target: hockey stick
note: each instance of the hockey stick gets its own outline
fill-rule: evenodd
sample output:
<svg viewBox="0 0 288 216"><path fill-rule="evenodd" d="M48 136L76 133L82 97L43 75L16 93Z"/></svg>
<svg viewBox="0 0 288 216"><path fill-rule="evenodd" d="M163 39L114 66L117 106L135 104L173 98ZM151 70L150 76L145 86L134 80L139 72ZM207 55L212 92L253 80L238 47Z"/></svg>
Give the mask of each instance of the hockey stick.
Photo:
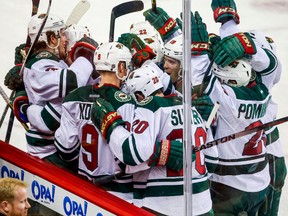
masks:
<svg viewBox="0 0 288 216"><path fill-rule="evenodd" d="M19 75L21 76L23 73L24 68L27 61L27 60L33 52L35 45L37 42L44 27L46 22L49 15L52 2L52 0L49 0L49 1L46 13L43 19L43 21L38 31L35 39L31 45L21 67L21 69ZM4 99L9 106L10 106L12 110L11 111L12 113L13 108L12 104L9 99L8 102L4 97ZM11 135L11 131L7 130L7 132L6 136L10 133ZM11 117L14 118L14 115L13 117L11 113ZM5 94L1 94L3 98L3 96ZM5 93L4 91L1 93ZM2 87L1 90L3 90ZM12 122L14 121L9 121Z"/></svg>
<svg viewBox="0 0 288 216"><path fill-rule="evenodd" d="M111 12L110 24L109 41L109 42L113 42L114 40L115 22L116 18L130 13L139 11L143 10L144 6L143 2L139 0L137 0L135 1L125 2L114 7Z"/></svg>
<svg viewBox="0 0 288 216"><path fill-rule="evenodd" d="M10 142L11 135L13 127L14 119L14 113L11 109L9 121L6 134L5 138L5 142L8 143Z"/></svg>
<svg viewBox="0 0 288 216"><path fill-rule="evenodd" d="M209 127L210 127L213 120L220 106L220 103L217 101L214 105L214 106L207 120L205 126L207 130Z"/></svg>
<svg viewBox="0 0 288 216"><path fill-rule="evenodd" d="M236 139L249 134L256 132L260 130L264 130L265 128L275 126L284 123L288 121L288 116L275 120L269 122L255 127L250 129L241 131L230 135L226 136L220 138L207 143L203 145L197 147L193 147L193 153L200 151L204 149L210 148L217 145Z"/></svg>
<svg viewBox="0 0 288 216"><path fill-rule="evenodd" d="M93 181L93 184L100 186L110 182L114 180L116 180L121 177L125 175L128 175L122 172L119 173L111 175L104 176L96 178L93 178L92 183Z"/></svg>
<svg viewBox="0 0 288 216"><path fill-rule="evenodd" d="M152 7L152 11L156 13L157 13L157 10L156 7L157 9L156 0L151 0Z"/></svg>
<svg viewBox="0 0 288 216"><path fill-rule="evenodd" d="M13 112L13 105L11 101L8 97L6 93L4 91L0 85L0 93L3 98L7 104L11 109L12 114ZM21 123L24 129L27 131L29 128L27 125L28 124L22 123ZM7 130L6 137L8 133L8 128ZM12 121L10 118L9 122ZM8 126L9 128L9 123Z"/></svg>
<svg viewBox="0 0 288 216"><path fill-rule="evenodd" d="M52 2L52 0L49 0L48 6L45 16L44 15L43 21L35 38L35 39L31 45L29 49L26 57L21 67L20 74L19 72L20 76L24 73L23 72L24 68L27 61L33 52L35 45L37 42L44 27L46 22L49 15Z"/></svg>
<svg viewBox="0 0 288 216"><path fill-rule="evenodd" d="M40 0L32 0L32 8L31 17L38 13L39 3L40 5ZM0 129L3 123L8 110L9 106L7 103L6 106L2 115L0 123ZM31 42L30 37L27 35L25 48L29 46ZM12 91L10 95L10 100L12 99L15 94L15 91ZM21 53L23 57L23 59L24 59L26 55L24 50L24 52L21 52ZM10 114L10 119L11 117L13 118ZM11 120L8 121L11 122Z"/></svg>
<svg viewBox="0 0 288 216"><path fill-rule="evenodd" d="M70 14L67 20L65 25L68 26L72 24L77 24L79 21L88 10L89 9L91 5L89 1L87 0L81 0L74 8Z"/></svg>
<svg viewBox="0 0 288 216"><path fill-rule="evenodd" d="M214 62L215 61L211 60L206 70L201 84L200 83L199 94L200 97L203 96L204 89L205 83L205 81L208 75L211 70L212 66Z"/></svg>

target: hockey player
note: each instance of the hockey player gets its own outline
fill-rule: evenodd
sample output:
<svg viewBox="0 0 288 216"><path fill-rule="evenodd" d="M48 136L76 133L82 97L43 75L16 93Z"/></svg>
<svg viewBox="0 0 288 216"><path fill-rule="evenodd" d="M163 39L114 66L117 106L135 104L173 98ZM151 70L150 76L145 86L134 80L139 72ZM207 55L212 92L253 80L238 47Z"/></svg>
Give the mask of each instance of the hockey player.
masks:
<svg viewBox="0 0 288 216"><path fill-rule="evenodd" d="M37 42L31 56L27 60L23 74L24 83L30 105L27 110L27 115L31 128L26 132L27 146L28 153L32 155L59 166L65 168L66 164L58 157L54 143L54 132L59 125L61 113L61 104L64 97L72 90L80 86L85 85L90 77L93 70L93 59L95 47L92 42L84 44L80 43L71 51L75 61L69 68L65 61L67 53L67 39L64 30L64 20L56 15L50 14ZM28 28L28 34L33 44L44 17L42 13L41 15L34 15L31 19ZM17 95L14 101L14 110L25 113L21 108L25 100Z"/></svg>
<svg viewBox="0 0 288 216"><path fill-rule="evenodd" d="M113 119L106 125L108 119L105 115L110 113L105 102L96 100L92 109L92 119L96 126L101 130L102 134L109 144L109 146L116 157L126 164L135 165L140 172L133 173L134 195L134 204L152 209L166 215L184 215L183 177L182 162L183 148L181 143L170 141L181 139L183 135L183 107L182 100L176 94L165 97L162 90L163 86L160 81L158 73L150 65L145 65L140 68L130 73L126 81L127 88L137 103L132 126L132 133L127 131L123 126L114 127ZM205 152L207 157L206 159L202 151L193 156L192 174L193 178L193 215L213 215L208 179L208 171L204 161L209 164L210 172L217 163L217 151L213 148ZM193 126L192 139L197 146L205 143L206 139L212 139L211 134L206 134L206 129L203 121L197 110L193 107L191 111L194 119Z"/></svg>
<svg viewBox="0 0 288 216"><path fill-rule="evenodd" d="M123 121L131 122L134 105L134 101L127 95L120 90L121 84L130 70L131 60L131 54L128 48L119 42L103 43L97 49L94 58L95 65L100 75L99 83L92 85L88 85L77 89L66 96L62 106L62 113L60 126L55 133L55 144L62 158L69 162L79 160L78 169L78 173L89 180L99 184L108 191L118 196L127 201L132 201L132 176L126 175L117 178L118 180L112 181L114 175L118 175L124 172L125 168L114 156L110 150L105 139L102 137L101 133L93 124L90 117L91 106L97 97L108 97L115 98L116 103L114 103L116 111L123 115ZM107 182L104 182L103 178L108 178Z"/></svg>
<svg viewBox="0 0 288 216"><path fill-rule="evenodd" d="M287 171L286 170L283 147L279 138L279 132L276 126L265 131L267 138L267 149L269 164L270 175L271 179L268 193L267 193L265 201L259 210L257 215L277 215L278 211L281 193ZM276 54L275 45L272 39L268 37L262 32L255 30L247 32L254 42L258 53L251 56L251 63L252 67L257 73L261 75L262 81L270 91L275 84L277 84L280 78L282 68L279 59ZM211 7L214 13L215 22L221 23L220 36L232 44L233 42L233 34L236 34L240 31L238 25L240 21L235 2L232 0L227 2L221 1L212 1ZM275 119L277 114L277 104L271 99L267 108L267 116L269 116L271 121ZM219 50L214 55L215 59L223 62L219 54L220 50L226 57L227 63L232 60L231 53L230 56L225 49L225 45L222 41L221 46L216 44ZM240 53L235 47L233 53ZM225 11L233 11L233 13L225 13ZM222 7L227 9L225 10L218 10ZM217 12L222 11L222 14Z"/></svg>
<svg viewBox="0 0 288 216"><path fill-rule="evenodd" d="M215 171L210 178L211 182L211 194L215 215L236 215L240 214L255 215L263 202L265 197L270 179L266 154L266 139L264 131L262 130L254 134L248 135L243 137L218 146L219 156L219 163ZM259 81L259 77L253 72L250 63L246 60L242 59L233 62L226 67L222 67L214 63L212 68L205 83L204 89L204 93L210 96L213 103L220 102L220 107L217 113L217 127L214 138L217 139L234 133L269 121L266 115L266 109L271 97L267 88ZM191 73L195 80L201 80L200 77L204 77L210 62L208 54L198 56L199 63L194 65L194 71L199 74ZM200 15L195 13L195 23L202 22ZM247 48L243 42L236 45L241 46L244 51ZM194 92L199 91L194 86ZM249 41L251 46L253 42Z"/></svg>
<svg viewBox="0 0 288 216"><path fill-rule="evenodd" d="M182 71L183 63L182 59L183 47L183 36L181 33L182 24L181 20L177 18L176 21L172 18L161 8L157 7L157 14L151 8L144 12L145 19L153 26L159 31L161 36L164 41L164 59L163 66L164 70L171 78L171 80L178 95L182 95ZM207 54L209 49L209 46L207 42L208 34L206 30L206 26L202 22L197 22L192 15L191 18L191 22L193 26L191 33L192 43L192 52L193 57L191 60L192 65L200 63L202 58L201 56ZM193 101L192 99L193 104L204 119L207 120L212 110L214 105L206 94L202 97L194 95ZM195 78L195 82L197 83L201 82L202 78L197 79ZM167 28L168 22L169 24L174 23L169 28ZM199 17L197 11L194 16ZM198 73L191 71L197 75ZM194 66L192 69L194 70Z"/></svg>

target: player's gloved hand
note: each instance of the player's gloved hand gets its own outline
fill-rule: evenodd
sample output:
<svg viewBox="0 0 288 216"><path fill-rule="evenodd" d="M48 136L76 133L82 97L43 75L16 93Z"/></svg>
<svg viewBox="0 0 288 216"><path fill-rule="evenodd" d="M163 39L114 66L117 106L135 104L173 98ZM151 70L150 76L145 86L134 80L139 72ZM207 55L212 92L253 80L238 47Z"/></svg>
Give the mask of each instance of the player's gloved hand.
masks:
<svg viewBox="0 0 288 216"><path fill-rule="evenodd" d="M213 57L213 51L215 50L215 46L221 41L221 37L213 33L209 33L208 35L209 39L209 44L210 44L209 48L209 52L208 54L210 59L214 58Z"/></svg>
<svg viewBox="0 0 288 216"><path fill-rule="evenodd" d="M22 90L24 89L24 85L23 81L22 76L19 75L21 68L21 66L23 65L19 64L11 68L6 75L4 81L4 85L8 87L9 89L14 90Z"/></svg>
<svg viewBox="0 0 288 216"><path fill-rule="evenodd" d="M201 55L208 54L209 51L208 34L206 27L206 24L202 22L202 19L198 11L195 11L194 16L192 12L191 15L191 32L192 44L191 48L192 52L192 55Z"/></svg>
<svg viewBox="0 0 288 216"><path fill-rule="evenodd" d="M213 50L213 56L214 62L222 67L224 67L228 65L238 58L241 58L247 55L252 55L256 53L257 51L254 42L250 36L249 33L243 32L245 33L237 33L233 35L228 36L224 38L217 44Z"/></svg>
<svg viewBox="0 0 288 216"><path fill-rule="evenodd" d="M110 102L108 102L101 98L97 98L95 102L93 104L91 112L91 119L95 125L101 132L103 136L107 141L109 144L110 136L114 128L120 125L124 125L125 123L122 119L122 117L117 113L113 107Z"/></svg>
<svg viewBox="0 0 288 216"><path fill-rule="evenodd" d="M192 106L194 106L197 110L203 119L207 121L214 106L214 105L209 96L208 95L204 95L201 97L193 98L192 101Z"/></svg>
<svg viewBox="0 0 288 216"><path fill-rule="evenodd" d="M157 12L156 14L152 9L150 9L146 10L143 14L144 15L146 20L159 32L161 37L163 41L167 40L170 36L178 30L179 30L179 27L174 19L169 16L162 8L158 7L156 8Z"/></svg>
<svg viewBox="0 0 288 216"><path fill-rule="evenodd" d="M137 67L141 67L141 66L145 61L149 59L153 59L156 55L152 49L142 41L143 40L136 35L137 34L126 33L125 34L121 34L121 35L118 39L118 41L130 49L130 50L133 54L132 59L133 64Z"/></svg>
<svg viewBox="0 0 288 216"><path fill-rule="evenodd" d="M27 110L29 106L29 101L25 90L21 90L21 91L16 92L15 96L13 99L13 108L14 114L18 121L19 121L22 123L28 123L29 121L27 117Z"/></svg>
<svg viewBox="0 0 288 216"><path fill-rule="evenodd" d="M191 37L192 43L191 47L192 55L195 55L193 56L208 54L209 50L209 45L208 40L209 42L208 33L206 28L206 24L202 22L202 19L198 11L196 11L194 15L191 11ZM176 20L178 24L182 29L182 21L178 18L176 18ZM182 19L182 12L180 15Z"/></svg>
<svg viewBox="0 0 288 216"><path fill-rule="evenodd" d="M232 19L238 24L240 23L240 19L238 14L237 12L237 8L235 3L234 0L212 0L211 7L212 8L215 22L218 22L223 24L228 21Z"/></svg>
<svg viewBox="0 0 288 216"><path fill-rule="evenodd" d="M25 44L21 44L15 48L15 52L14 63L16 65L18 64L22 64L25 57L26 57L27 51L27 49L30 47L26 47L26 44L24 43Z"/></svg>
<svg viewBox="0 0 288 216"><path fill-rule="evenodd" d="M171 169L178 171L182 169L183 167L183 145L180 141L174 140L163 140L160 142L156 142L154 146L154 151L152 155L150 156L148 164L150 166L166 166Z"/></svg>
<svg viewBox="0 0 288 216"><path fill-rule="evenodd" d="M98 43L93 39L89 37L83 37L77 42L75 44L71 49L70 54L69 54L72 61L72 62L76 60L77 58L81 56L86 58L87 60L91 62L92 65L94 65L94 61L93 60L95 51L98 46Z"/></svg>

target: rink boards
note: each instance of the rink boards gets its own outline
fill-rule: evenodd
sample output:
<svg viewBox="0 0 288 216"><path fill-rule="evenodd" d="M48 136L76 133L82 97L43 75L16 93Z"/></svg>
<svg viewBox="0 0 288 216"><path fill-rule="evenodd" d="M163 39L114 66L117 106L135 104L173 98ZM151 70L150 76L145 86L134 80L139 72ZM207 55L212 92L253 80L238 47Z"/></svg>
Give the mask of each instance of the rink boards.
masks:
<svg viewBox="0 0 288 216"><path fill-rule="evenodd" d="M29 184L28 193L29 198L63 215L92 216L117 215L154 215L144 210L139 208L109 193L102 189L97 187L91 183L81 179L59 168L44 162L0 140L0 178L7 177L17 178L26 182Z"/></svg>

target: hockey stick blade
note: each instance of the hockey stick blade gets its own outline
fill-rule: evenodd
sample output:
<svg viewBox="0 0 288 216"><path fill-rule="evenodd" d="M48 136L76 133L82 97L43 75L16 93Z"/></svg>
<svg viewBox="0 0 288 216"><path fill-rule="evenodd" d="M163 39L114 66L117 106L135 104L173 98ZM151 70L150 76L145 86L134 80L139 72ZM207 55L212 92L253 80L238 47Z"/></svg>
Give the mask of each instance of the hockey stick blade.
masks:
<svg viewBox="0 0 288 216"><path fill-rule="evenodd" d="M241 131L218 139L212 141L200 146L195 147L194 146L192 151L195 153L204 149L211 148L211 147L219 145L219 144L227 142L241 137L258 131L261 130L266 129L264 128L275 126L284 123L288 121L288 116L281 118L255 127L250 129Z"/></svg>
<svg viewBox="0 0 288 216"><path fill-rule="evenodd" d="M201 85L200 84L199 95L200 97L203 96L204 89L205 83L206 80L211 70L212 66L214 62L215 61L210 61L210 62L205 72Z"/></svg>
<svg viewBox="0 0 288 216"><path fill-rule="evenodd" d="M91 5L89 1L87 0L81 0L74 8L70 14L67 20L65 25L68 26L73 24L77 24L79 21L84 15L87 12Z"/></svg>
<svg viewBox="0 0 288 216"><path fill-rule="evenodd" d="M144 6L143 2L138 0L136 1L125 2L114 7L111 12L110 24L109 41L109 42L113 42L114 40L115 22L116 18L130 13L139 11L143 10Z"/></svg>

